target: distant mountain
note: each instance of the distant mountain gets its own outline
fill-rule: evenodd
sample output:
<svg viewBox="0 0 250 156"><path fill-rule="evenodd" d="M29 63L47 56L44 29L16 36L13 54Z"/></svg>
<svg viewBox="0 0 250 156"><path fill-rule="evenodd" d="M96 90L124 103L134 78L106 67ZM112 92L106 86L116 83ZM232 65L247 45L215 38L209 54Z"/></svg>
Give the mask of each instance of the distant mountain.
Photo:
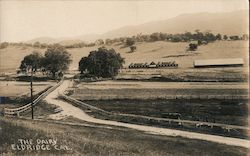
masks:
<svg viewBox="0 0 250 156"><path fill-rule="evenodd" d="M197 13L183 14L170 19L159 21L155 21L138 25L128 26L123 27L113 30L112 30L100 35L98 34L90 34L72 37L67 38L55 39L47 37L39 38L31 40L33 42L38 41L42 43L54 43L61 42L64 40L71 40L71 42L79 42L79 40L84 41L93 41L97 39L114 38L116 37L131 36L142 33L143 34L149 34L154 32L173 33L183 33L186 31L190 31L192 32L197 29L201 31L205 31L209 30L214 33L218 33L230 35L241 35L248 32L249 27L248 20L249 14L249 10L239 10L239 11L216 13Z"/></svg>
<svg viewBox="0 0 250 156"><path fill-rule="evenodd" d="M60 40L55 38L47 37L41 37L33 39L25 42L27 43L31 43L32 44L36 42L44 43L51 44L60 42Z"/></svg>
<svg viewBox="0 0 250 156"><path fill-rule="evenodd" d="M248 14L249 14L248 10L243 10L239 11L220 13L201 13L183 14L173 18L161 21L155 21L139 25L123 27L115 30L110 31L102 35L103 38L110 38L124 36L128 36L135 35L140 33L147 34L155 32L172 33L184 33L185 31L189 31L193 32L194 30L198 29L202 31L210 30L214 33L218 33L232 35L241 35L248 32Z"/></svg>

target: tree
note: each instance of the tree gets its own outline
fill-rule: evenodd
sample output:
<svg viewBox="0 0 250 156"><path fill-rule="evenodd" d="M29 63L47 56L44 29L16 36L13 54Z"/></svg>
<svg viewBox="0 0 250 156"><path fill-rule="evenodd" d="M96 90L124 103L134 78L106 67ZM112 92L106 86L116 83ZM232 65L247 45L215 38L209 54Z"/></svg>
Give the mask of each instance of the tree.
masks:
<svg viewBox="0 0 250 156"><path fill-rule="evenodd" d="M95 41L95 45L103 45L104 43L103 39L99 39Z"/></svg>
<svg viewBox="0 0 250 156"><path fill-rule="evenodd" d="M137 47L135 45L131 45L133 46L130 46L131 52L132 52L136 51Z"/></svg>
<svg viewBox="0 0 250 156"><path fill-rule="evenodd" d="M132 38L127 38L126 40L126 44L127 46L131 46L135 44L135 40Z"/></svg>
<svg viewBox="0 0 250 156"><path fill-rule="evenodd" d="M91 63L90 65L91 62L90 62L88 57L82 57L82 58L79 63L79 68L78 68L82 75L84 72L85 71L90 68Z"/></svg>
<svg viewBox="0 0 250 156"><path fill-rule="evenodd" d="M223 37L224 40L227 40L228 38L227 34L226 36L225 34Z"/></svg>
<svg viewBox="0 0 250 156"><path fill-rule="evenodd" d="M0 49L3 49L8 47L9 45L9 43L7 42L2 42L4 43L0 43Z"/></svg>
<svg viewBox="0 0 250 156"><path fill-rule="evenodd" d="M45 55L43 60L42 65L45 70L46 71L52 74L52 77L55 78L57 73L63 72L68 69L69 65L72 61L71 59L71 55L68 53L64 47L58 44L54 44L54 45L48 47L46 51L45 50Z"/></svg>
<svg viewBox="0 0 250 156"><path fill-rule="evenodd" d="M241 38L239 36L236 35L228 37L232 40L239 40Z"/></svg>
<svg viewBox="0 0 250 156"><path fill-rule="evenodd" d="M222 38L221 34L218 33L216 36L216 40L221 40Z"/></svg>
<svg viewBox="0 0 250 156"><path fill-rule="evenodd" d="M41 68L41 62L43 58L43 56L41 55L42 54L34 51L32 54L25 56L23 60L22 59L21 63L20 67L19 67L21 71L27 72L31 70L32 72L36 72L37 70L37 69Z"/></svg>
<svg viewBox="0 0 250 156"><path fill-rule="evenodd" d="M124 59L121 57L119 53L116 53L114 49L109 49L109 50L104 47L102 47L97 50L98 51L91 51L88 57L84 57L80 60L79 65L79 69L81 72L82 73L87 70L89 74L95 76L108 78L106 77L112 77L118 74L118 70L121 68L123 63L124 63Z"/></svg>
<svg viewBox="0 0 250 156"><path fill-rule="evenodd" d="M111 45L112 44L112 40L110 39L106 39L105 42L106 45Z"/></svg>
<svg viewBox="0 0 250 156"><path fill-rule="evenodd" d="M196 42L194 41L189 44L189 49L190 51L194 51L197 50L198 46L198 41Z"/></svg>
<svg viewBox="0 0 250 156"><path fill-rule="evenodd" d="M152 33L150 36L151 41L158 41L162 38L160 38L160 33Z"/></svg>
<svg viewBox="0 0 250 156"><path fill-rule="evenodd" d="M40 48L41 45L40 42L35 42L33 45L33 47Z"/></svg>

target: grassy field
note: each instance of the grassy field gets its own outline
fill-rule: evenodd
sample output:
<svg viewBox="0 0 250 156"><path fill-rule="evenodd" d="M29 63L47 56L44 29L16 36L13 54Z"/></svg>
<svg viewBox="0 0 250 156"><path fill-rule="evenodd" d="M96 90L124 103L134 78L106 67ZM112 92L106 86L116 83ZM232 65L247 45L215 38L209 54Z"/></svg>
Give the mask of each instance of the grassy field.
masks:
<svg viewBox="0 0 250 156"><path fill-rule="evenodd" d="M156 61L154 62L163 61L176 61L179 65L180 69L181 68L187 69L193 67L193 61L196 59L204 59L227 58L244 58L245 64L246 66L248 63L248 41L217 41L213 43L209 43L208 45L200 46L195 53L186 52L186 48L188 45L188 43L175 43L169 42L160 41L156 42L145 43L147 42L137 43L137 51L131 54L129 48L120 48L124 45L115 45L105 46L108 48L113 48L122 55L125 59L125 66L127 66L131 63L140 62L147 62ZM24 56L29 54L33 51L39 51L43 53L47 49L39 49L28 47L16 47L10 46L7 48L0 50L0 69L1 73L6 72L14 72L19 67L20 63ZM95 50L100 46L91 47L68 49L72 56L73 61L69 69L78 69L78 63L83 56L87 56L91 50Z"/></svg>
<svg viewBox="0 0 250 156"><path fill-rule="evenodd" d="M240 98L236 100L228 99L223 97L233 97L245 95L246 97L248 94L248 87L247 83L231 82L152 82L130 81L111 81L106 81L87 83L80 83L70 90L71 96L82 101L102 109L115 113L120 113L131 114L163 118L169 118L168 113L180 113L183 120L188 120L212 122L219 123L236 125L247 126L248 124L248 101ZM114 120L125 122L149 125L171 128L171 126L167 123L152 122L147 120L139 120L132 118L126 118L111 116L104 116L94 112L88 113L98 118ZM182 127L173 127L174 128L179 128L192 131L200 131L198 132L237 137L247 137L247 133L243 131L239 132L231 132L229 133L222 129L213 129L209 128L201 129L196 129L192 126ZM170 99L167 97L175 97L177 96L192 97L191 99ZM222 99L212 99L211 96L222 96ZM198 99L194 99L193 97L199 97Z"/></svg>
<svg viewBox="0 0 250 156"><path fill-rule="evenodd" d="M167 97L186 96L196 96L200 97L205 96L223 96L221 97L228 96L228 97L235 96L240 96L244 95L247 96L248 91L248 87L247 83L227 83L213 82L207 83L203 82L190 82L192 83L186 82L151 82L129 81L101 81L103 82L84 83L80 83L73 89L74 93L72 96L78 99L85 100L95 100L102 99L100 100L119 99L167 99Z"/></svg>
<svg viewBox="0 0 250 156"><path fill-rule="evenodd" d="M19 97L23 96L31 94L30 93L30 84L29 82L25 82L9 81L0 81L0 88L1 88L0 92L0 96L11 97ZM36 94L55 84L54 82L34 82L33 84L33 88L34 94Z"/></svg>
<svg viewBox="0 0 250 156"><path fill-rule="evenodd" d="M220 123L236 125L240 125L247 126L248 122L247 101L241 100L180 100L166 100L157 99L153 100L101 100L83 101L92 105L110 112L119 113L133 114L140 115L164 118L168 118L167 113L178 113L182 114L180 118L185 120L204 121Z"/></svg>
<svg viewBox="0 0 250 156"><path fill-rule="evenodd" d="M113 128L97 127L75 126L51 123L39 121L35 121L16 119L6 119L0 118L1 135L0 140L0 155L32 155L36 154L43 155L107 155L111 156L124 155L137 155L158 156L162 155L187 156L214 155L243 156L247 155L248 150L244 148L230 146L204 141L181 138L182 137L173 137L152 135L139 132L134 130L123 128ZM51 150L48 151L44 150L32 151L26 150L17 152L11 149L11 144L18 144L18 139L31 139L35 140L40 139L56 139L57 141L56 145L68 146L69 150L55 150L50 144Z"/></svg>
<svg viewBox="0 0 250 156"><path fill-rule="evenodd" d="M156 81L177 82L230 82L247 82L249 74L248 75L248 70L247 68L239 67L225 67L223 68L198 68L200 69L194 68L174 68L170 69L166 68L158 69L121 69L119 75L115 78L118 80L129 80L150 81Z"/></svg>
<svg viewBox="0 0 250 156"><path fill-rule="evenodd" d="M247 100L237 99L238 100L226 99L216 99L202 98L203 97L218 96L233 97L237 96L248 95L248 87L247 83L235 83L227 82L229 83L211 82L207 83L203 82L151 82L129 81L106 81L87 83L80 83L71 89L71 97L81 100L108 111L120 113L124 113L158 117L164 117L164 114L169 113L179 113L182 115L182 119L193 120L203 120L207 119L211 122L239 125L247 126L247 114L248 116L247 107L248 103ZM175 96L201 97L201 99L168 99L168 97L177 97Z"/></svg>
<svg viewBox="0 0 250 156"><path fill-rule="evenodd" d="M29 103L30 101L30 84L27 82L8 81L0 81L0 96L5 98L5 100L3 101L1 101L0 108L0 115L2 112L3 108L14 108L22 106ZM34 98L36 98L43 93L53 86L55 82L34 82L33 84Z"/></svg>

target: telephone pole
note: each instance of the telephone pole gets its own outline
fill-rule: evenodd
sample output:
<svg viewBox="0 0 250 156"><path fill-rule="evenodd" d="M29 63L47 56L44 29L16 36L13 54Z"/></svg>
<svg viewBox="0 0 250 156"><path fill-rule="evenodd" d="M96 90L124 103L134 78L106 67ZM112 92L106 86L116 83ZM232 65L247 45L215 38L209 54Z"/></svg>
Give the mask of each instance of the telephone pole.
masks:
<svg viewBox="0 0 250 156"><path fill-rule="evenodd" d="M31 109L32 115L32 119L34 119L33 105L33 67L32 65L31 73L30 84L31 98Z"/></svg>

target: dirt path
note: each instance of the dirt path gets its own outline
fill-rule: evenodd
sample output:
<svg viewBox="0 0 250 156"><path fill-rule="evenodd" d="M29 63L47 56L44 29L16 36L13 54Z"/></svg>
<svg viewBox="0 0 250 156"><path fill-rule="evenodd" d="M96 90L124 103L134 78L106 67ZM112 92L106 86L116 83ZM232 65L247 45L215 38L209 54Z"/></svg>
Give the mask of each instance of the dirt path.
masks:
<svg viewBox="0 0 250 156"><path fill-rule="evenodd" d="M179 136L187 138L203 140L215 142L229 145L245 147L245 148L249 148L250 146L250 141L248 140L235 138L225 137L213 135L197 133L171 129L154 127L150 126L146 126L133 124L119 122L115 121L103 120L94 118L88 115L82 110L74 106L67 102L57 99L59 91L61 93L66 90L69 86L71 86L73 82L69 80L65 80L57 89L48 95L45 99L47 102L58 106L62 108L63 111L61 112L50 116L52 119L59 120L66 117L67 116L72 116L74 117L88 122L101 124L108 125L118 126L130 128L142 131L147 133L160 135L175 136Z"/></svg>

